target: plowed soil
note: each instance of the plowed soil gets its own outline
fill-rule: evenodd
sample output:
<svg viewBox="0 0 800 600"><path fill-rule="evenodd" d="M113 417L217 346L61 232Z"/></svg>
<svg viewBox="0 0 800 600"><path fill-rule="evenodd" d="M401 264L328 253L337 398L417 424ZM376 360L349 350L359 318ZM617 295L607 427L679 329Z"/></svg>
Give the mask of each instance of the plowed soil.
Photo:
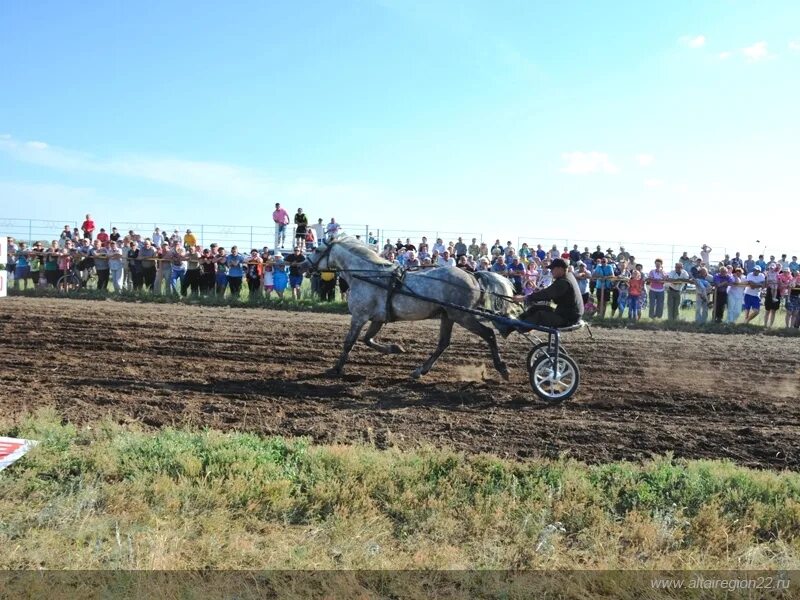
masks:
<svg viewBox="0 0 800 600"><path fill-rule="evenodd" d="M745 466L800 469L800 340L756 335L717 335L594 329L594 341L583 331L565 335L565 345L581 367L583 383L573 399L554 409L533 396L524 367L527 341L515 334L501 344L501 353L513 371L507 383L493 369L483 341L456 327L452 345L429 375L416 382L409 375L436 346L438 322L402 323L385 326L380 340L403 343L407 354L386 356L359 344L354 348L345 378L333 378L324 374L337 358L350 319L346 316L261 310L89 301L10 298L0 301L0 408L8 417L22 415L42 406L53 406L66 418L82 424L108 415L122 422L137 421L149 427L186 424L291 436L309 436L318 442L369 442L381 447L426 443L511 457L556 456L564 454L590 462L624 459L636 460L668 452L687 458L727 458Z"/></svg>

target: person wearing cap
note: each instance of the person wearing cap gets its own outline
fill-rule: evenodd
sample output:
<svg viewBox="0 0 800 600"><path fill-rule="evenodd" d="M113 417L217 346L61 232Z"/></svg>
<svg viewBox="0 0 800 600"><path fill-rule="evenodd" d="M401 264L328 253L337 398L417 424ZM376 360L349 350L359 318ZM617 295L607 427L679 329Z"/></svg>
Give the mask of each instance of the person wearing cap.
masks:
<svg viewBox="0 0 800 600"><path fill-rule="evenodd" d="M197 243L196 236L192 233L191 229L187 229L185 235L183 236L183 240L184 246L187 251L193 252Z"/></svg>
<svg viewBox="0 0 800 600"><path fill-rule="evenodd" d="M745 323L749 323L759 314L761 304L760 295L766 279L759 265L755 265L753 271L744 278L747 284L744 295L744 301Z"/></svg>
<svg viewBox="0 0 800 600"><path fill-rule="evenodd" d="M524 301L530 307L520 315L520 319L544 327L561 328L576 324L583 317L584 306L577 280L572 273L568 271L568 265L563 259L557 258L552 261L549 266L554 281L549 287L533 292L526 297L518 296L516 300ZM497 325L498 331L506 338L514 329L503 325ZM539 304L539 302L555 302L555 309L548 304Z"/></svg>
<svg viewBox="0 0 800 600"><path fill-rule="evenodd" d="M679 312L682 294L686 286L682 281L690 280L689 274L683 267L683 262L676 262L674 270L668 273L667 278L670 282L666 284L667 294L667 306L668 320L675 321L679 319Z"/></svg>
<svg viewBox="0 0 800 600"><path fill-rule="evenodd" d="M704 264L710 264L710 254L713 249L706 244L702 245L700 254Z"/></svg>

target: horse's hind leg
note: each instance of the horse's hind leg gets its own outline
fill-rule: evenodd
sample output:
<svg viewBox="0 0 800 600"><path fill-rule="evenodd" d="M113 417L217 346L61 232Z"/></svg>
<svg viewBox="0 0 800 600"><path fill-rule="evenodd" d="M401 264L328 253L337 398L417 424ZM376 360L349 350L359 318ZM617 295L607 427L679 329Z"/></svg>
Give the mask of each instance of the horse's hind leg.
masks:
<svg viewBox="0 0 800 600"><path fill-rule="evenodd" d="M452 330L454 322L446 315L442 315L440 327L440 335L438 344L436 348L429 358L417 369L412 373L412 377L418 378L422 375L427 374L433 366L439 357L450 344Z"/></svg>
<svg viewBox="0 0 800 600"><path fill-rule="evenodd" d="M360 319L358 320L354 317L351 321L351 327L345 339L344 344L343 351L338 361L331 371L334 374L340 375L343 371L344 366L347 360L349 354L357 340L361 330L366 322L366 319Z"/></svg>
<svg viewBox="0 0 800 600"><path fill-rule="evenodd" d="M395 344L380 344L374 341L374 338L386 322L373 320L364 336L363 340L365 344L374 349L385 354L394 354L406 352L401 345Z"/></svg>
<svg viewBox="0 0 800 600"><path fill-rule="evenodd" d="M466 313L457 313L454 318L460 325L484 339L489 346L492 356L494 366L504 379L509 380L509 373L506 363L501 360L495 334L493 330L479 322L474 316Z"/></svg>

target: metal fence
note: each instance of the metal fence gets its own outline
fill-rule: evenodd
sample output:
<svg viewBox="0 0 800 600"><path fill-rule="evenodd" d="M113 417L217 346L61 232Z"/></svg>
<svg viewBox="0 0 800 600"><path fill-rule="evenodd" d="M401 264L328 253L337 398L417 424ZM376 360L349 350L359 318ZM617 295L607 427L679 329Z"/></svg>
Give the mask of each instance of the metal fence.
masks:
<svg viewBox="0 0 800 600"><path fill-rule="evenodd" d="M168 237L176 232L182 237L190 229L200 245L206 246L215 243L223 247L228 248L235 245L247 250L253 248L260 249L266 246L270 248L274 248L276 241L275 226L173 223L113 222L109 226L116 227L123 236L130 231L150 237L157 226L163 234ZM366 237L369 231L369 226L361 224L339 224L342 232L361 236L366 242ZM285 242L282 250L292 246L295 230L292 225L286 231Z"/></svg>
<svg viewBox="0 0 800 600"><path fill-rule="evenodd" d="M37 241L49 244L52 240L59 239L61 233L67 224L72 230L80 225L77 221L67 219L61 220L12 219L0 217L0 231L3 235L7 235L13 237L17 240L31 244Z"/></svg>
<svg viewBox="0 0 800 600"><path fill-rule="evenodd" d="M587 248L590 253L596 251L598 244L604 253L609 249L616 254L624 247L626 252L634 256L637 263L641 263L646 267L651 267L656 258L661 258L664 262L666 268L670 268L680 257L685 250L690 257L698 256L703 243L673 244L658 244L650 242L642 242L615 240L601 240L555 239L551 236L531 235L517 237L517 249L525 242L534 251L539 243L544 250L548 251L555 245L559 251L563 252L566 247L568 252L575 244L582 253ZM726 245L707 243L713 248L712 260L721 260L729 251Z"/></svg>
<svg viewBox="0 0 800 600"><path fill-rule="evenodd" d="M381 248L387 243L394 242L399 238L403 243L409 238L416 246L420 243L423 236L427 238L428 243L431 248L437 239L441 238L446 245L450 242L456 242L459 236L468 246L474 237L480 244L483 240L483 234L474 232L458 232L450 231L422 230L388 229L379 229L374 232L378 238Z"/></svg>

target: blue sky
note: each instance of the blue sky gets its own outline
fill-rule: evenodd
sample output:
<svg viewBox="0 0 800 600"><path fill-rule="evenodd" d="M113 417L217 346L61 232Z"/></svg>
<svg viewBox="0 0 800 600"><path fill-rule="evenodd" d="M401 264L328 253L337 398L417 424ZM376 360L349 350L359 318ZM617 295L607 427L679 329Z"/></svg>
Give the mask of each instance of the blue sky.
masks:
<svg viewBox="0 0 800 600"><path fill-rule="evenodd" d="M303 207L309 215L386 229L479 232L487 238L529 236L543 242L619 240L718 244L751 252L759 239L774 251L800 252L792 218L799 217L800 2L540 3L535 1L427 2L391 0L340 2L37 2L6 0L0 6L0 211L0 218L78 218L89 211L100 221L245 224L269 224L273 202Z"/></svg>

